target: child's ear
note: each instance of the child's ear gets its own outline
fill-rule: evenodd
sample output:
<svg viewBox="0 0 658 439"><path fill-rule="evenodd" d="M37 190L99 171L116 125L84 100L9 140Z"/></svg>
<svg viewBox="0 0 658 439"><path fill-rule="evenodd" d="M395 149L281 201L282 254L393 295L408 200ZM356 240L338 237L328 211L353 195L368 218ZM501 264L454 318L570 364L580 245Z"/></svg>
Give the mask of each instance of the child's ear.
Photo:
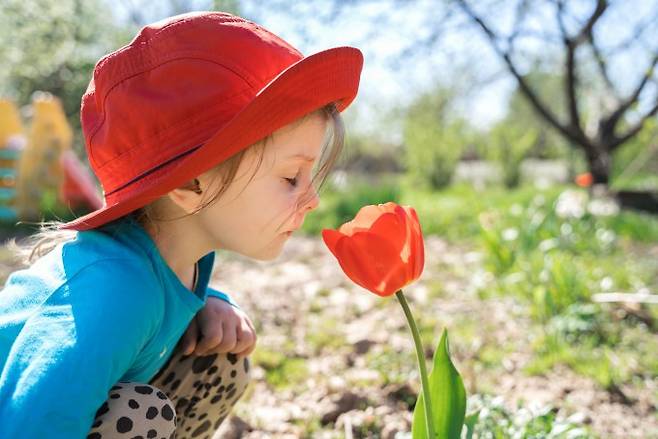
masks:
<svg viewBox="0 0 658 439"><path fill-rule="evenodd" d="M178 206L184 211L189 214L195 212L200 205L203 197L203 193L202 184L199 179L195 178L194 180L179 188L172 190L167 194L171 201Z"/></svg>

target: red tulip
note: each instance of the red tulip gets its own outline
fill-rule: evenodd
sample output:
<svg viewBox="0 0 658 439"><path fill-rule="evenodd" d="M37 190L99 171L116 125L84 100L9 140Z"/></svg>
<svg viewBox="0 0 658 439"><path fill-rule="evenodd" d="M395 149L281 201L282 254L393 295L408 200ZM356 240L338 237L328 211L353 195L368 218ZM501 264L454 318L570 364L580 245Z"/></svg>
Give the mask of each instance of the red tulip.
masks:
<svg viewBox="0 0 658 439"><path fill-rule="evenodd" d="M389 296L419 278L424 268L424 247L421 229L416 212L412 207L398 205L392 202L382 204L365 206L361 208L354 219L340 226L338 230L322 229L322 235L324 242L337 259L345 274L357 284L380 296Z"/></svg>

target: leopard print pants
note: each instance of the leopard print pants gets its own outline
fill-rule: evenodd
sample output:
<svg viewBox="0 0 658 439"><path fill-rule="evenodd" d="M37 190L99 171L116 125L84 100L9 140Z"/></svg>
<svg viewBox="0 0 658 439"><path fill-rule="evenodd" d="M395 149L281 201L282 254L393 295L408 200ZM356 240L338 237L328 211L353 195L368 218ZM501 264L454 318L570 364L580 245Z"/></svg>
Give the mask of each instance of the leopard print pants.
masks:
<svg viewBox="0 0 658 439"><path fill-rule="evenodd" d="M214 354L206 356L183 356L181 351L177 348L168 361L148 384L135 382L119 382L109 391L109 397L98 410L87 439L129 438L186 439L191 438L210 439L244 392L250 380L249 356L239 360L235 354Z"/></svg>

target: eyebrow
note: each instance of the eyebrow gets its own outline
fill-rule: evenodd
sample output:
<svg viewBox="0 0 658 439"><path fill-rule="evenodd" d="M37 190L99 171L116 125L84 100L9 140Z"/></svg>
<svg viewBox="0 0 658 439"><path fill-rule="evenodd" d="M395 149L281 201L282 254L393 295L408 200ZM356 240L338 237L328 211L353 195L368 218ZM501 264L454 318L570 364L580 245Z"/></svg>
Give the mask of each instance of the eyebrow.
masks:
<svg viewBox="0 0 658 439"><path fill-rule="evenodd" d="M294 154L287 157L285 158L289 160L294 159L300 159L311 163L315 161L315 158L304 154Z"/></svg>

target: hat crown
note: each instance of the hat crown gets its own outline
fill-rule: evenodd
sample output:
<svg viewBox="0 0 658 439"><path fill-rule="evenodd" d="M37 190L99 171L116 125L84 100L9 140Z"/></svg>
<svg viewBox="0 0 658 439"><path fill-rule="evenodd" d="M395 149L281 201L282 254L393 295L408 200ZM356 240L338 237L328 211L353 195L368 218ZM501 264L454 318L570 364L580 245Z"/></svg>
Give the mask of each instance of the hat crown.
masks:
<svg viewBox="0 0 658 439"><path fill-rule="evenodd" d="M129 44L101 58L95 67L93 77L82 99L81 121L89 161L106 193L115 191L152 169L184 155L208 139L232 119L271 81L286 68L303 58L302 53L288 43L255 23L227 13L217 12L193 12L172 17L143 27Z"/></svg>

